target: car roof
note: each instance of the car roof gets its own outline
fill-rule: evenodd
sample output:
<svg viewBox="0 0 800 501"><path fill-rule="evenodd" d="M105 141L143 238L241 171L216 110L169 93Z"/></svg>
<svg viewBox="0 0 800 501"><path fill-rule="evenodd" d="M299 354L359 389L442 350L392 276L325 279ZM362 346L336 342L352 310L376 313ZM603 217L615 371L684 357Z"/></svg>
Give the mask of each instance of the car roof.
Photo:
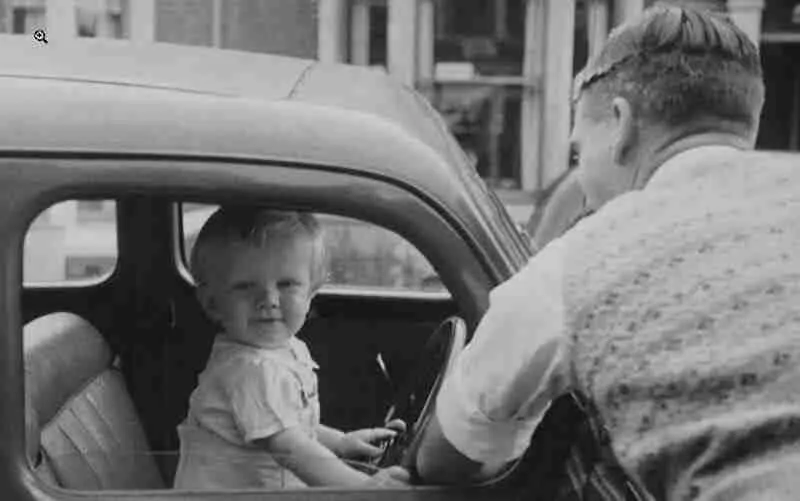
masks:
<svg viewBox="0 0 800 501"><path fill-rule="evenodd" d="M121 40L75 38L38 43L30 36L0 35L0 94L5 120L0 121L0 153L55 152L173 155L188 157L262 159L310 164L335 165L396 180L421 192L457 213L480 214L478 226L502 247L512 241L514 260L525 259L525 249L507 214L479 177L437 113L423 97L378 70L350 65L333 64L276 55L159 43L139 43Z"/></svg>
<svg viewBox="0 0 800 501"><path fill-rule="evenodd" d="M88 83L156 89L220 97L245 98L271 102L288 101L367 113L400 125L405 132L422 141L450 160L453 153L451 143L430 120L419 119L426 105L416 94L397 84L381 70L351 65L321 63L317 61L268 54L159 43L143 44L117 40L79 38L65 41L50 40L48 44L42 44L29 37L17 35L0 35L4 50L0 55L0 78L15 78Z"/></svg>

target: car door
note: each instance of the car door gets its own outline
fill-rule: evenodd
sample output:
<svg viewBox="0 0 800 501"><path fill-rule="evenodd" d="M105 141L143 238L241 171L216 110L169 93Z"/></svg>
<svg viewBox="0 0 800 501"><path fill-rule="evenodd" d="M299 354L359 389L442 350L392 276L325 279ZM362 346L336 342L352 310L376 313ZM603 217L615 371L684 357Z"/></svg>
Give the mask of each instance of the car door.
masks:
<svg viewBox="0 0 800 501"><path fill-rule="evenodd" d="M21 234L22 223L47 206L63 200L58 194L68 185L71 199L99 199L116 201L118 259L112 273L99 282L81 287L65 285L21 288L16 274L4 275L10 294L0 298L9 315L4 326L4 353L18 354L22 321L58 309L76 310L90 317L119 352L132 396L158 453L169 452L167 435L175 425L163 416L174 418L191 388L186 387L197 367L187 363L186 353L204 351L198 333L204 320L199 316L191 285L182 266L183 239L179 206L184 203L224 203L234 201L309 209L368 223L401 236L424 256L444 284L446 291L406 290L381 290L377 285L356 287L335 283L318 295L308 327L301 333L322 364L329 364L330 372L321 376L331 397L322 403L333 408L325 418L338 425L355 425L378 419L396 384L413 366L420 346L439 322L452 313L461 314L474 327L492 282L487 266L464 239L464 231L454 227L434 207L411 192L373 178L276 164L233 173L232 164L112 159L87 161L74 158L20 161L29 167L35 165L40 175L35 180L15 178L2 169L4 183L14 191L0 222L13 238L1 249L7 265L19 271L22 261L13 243ZM506 495L496 490L423 487L412 490L389 491L380 494L347 490L282 492L280 499L503 499ZM14 434L14 415L21 416L20 374L6 358L0 365L10 376L3 381L9 396L9 420L3 423L4 440ZM26 499L37 484L19 480L13 468L3 468L3 485L16 485L19 499ZM19 439L11 439L6 450L9 459L22 452ZM365 383L374 396L352 385ZM355 413L350 406L360 402L367 403ZM326 191L315 189L322 176ZM375 204L375 193L380 200L392 203ZM110 499L110 494L102 491L101 498ZM307 182L313 172L315 183Z"/></svg>

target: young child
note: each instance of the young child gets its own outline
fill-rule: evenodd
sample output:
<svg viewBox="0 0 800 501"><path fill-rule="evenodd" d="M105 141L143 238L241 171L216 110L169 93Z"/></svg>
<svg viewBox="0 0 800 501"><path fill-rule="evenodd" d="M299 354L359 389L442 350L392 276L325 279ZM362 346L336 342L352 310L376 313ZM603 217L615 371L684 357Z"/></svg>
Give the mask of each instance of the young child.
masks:
<svg viewBox="0 0 800 501"><path fill-rule="evenodd" d="M178 428L181 445L180 459L175 480L176 489L207 489L278 488L298 486L362 486L401 485L407 482L407 472L398 466L382 470L371 477L354 469L338 458L376 457L382 451L372 444L391 437L406 426L399 420L381 428L344 433L320 424L315 365L305 344L295 337L305 320L312 299L325 280L326 270L322 229L311 214L256 209L223 207L213 214L201 230L191 255L191 269L197 285L197 295L207 315L222 328L214 343L210 357L190 400L188 416Z"/></svg>

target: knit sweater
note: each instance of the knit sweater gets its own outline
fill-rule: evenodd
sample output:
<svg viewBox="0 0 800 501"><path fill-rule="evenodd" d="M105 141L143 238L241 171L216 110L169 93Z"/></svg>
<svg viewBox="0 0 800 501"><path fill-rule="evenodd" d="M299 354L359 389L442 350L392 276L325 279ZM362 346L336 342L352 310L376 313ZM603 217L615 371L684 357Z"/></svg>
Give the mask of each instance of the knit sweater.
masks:
<svg viewBox="0 0 800 501"><path fill-rule="evenodd" d="M611 435L613 447L623 465L658 499L761 499L797 485L787 498L800 498L800 470L792 474L800 456L800 167L794 157L720 147L686 152L663 172L659 170L645 189L620 196L567 234L569 252L566 258L565 297L573 376L580 389L593 399Z"/></svg>

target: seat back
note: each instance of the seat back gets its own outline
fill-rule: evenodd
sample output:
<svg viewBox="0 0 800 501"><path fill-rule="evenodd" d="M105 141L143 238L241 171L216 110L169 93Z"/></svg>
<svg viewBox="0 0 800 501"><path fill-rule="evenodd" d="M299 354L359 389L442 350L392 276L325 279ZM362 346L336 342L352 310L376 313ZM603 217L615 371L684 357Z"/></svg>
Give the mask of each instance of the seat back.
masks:
<svg viewBox="0 0 800 501"><path fill-rule="evenodd" d="M29 458L42 479L65 489L85 490L156 489L165 487L122 375L114 366L111 350L99 332L85 320L71 313L54 313L36 319L24 327L26 390L27 447Z"/></svg>

